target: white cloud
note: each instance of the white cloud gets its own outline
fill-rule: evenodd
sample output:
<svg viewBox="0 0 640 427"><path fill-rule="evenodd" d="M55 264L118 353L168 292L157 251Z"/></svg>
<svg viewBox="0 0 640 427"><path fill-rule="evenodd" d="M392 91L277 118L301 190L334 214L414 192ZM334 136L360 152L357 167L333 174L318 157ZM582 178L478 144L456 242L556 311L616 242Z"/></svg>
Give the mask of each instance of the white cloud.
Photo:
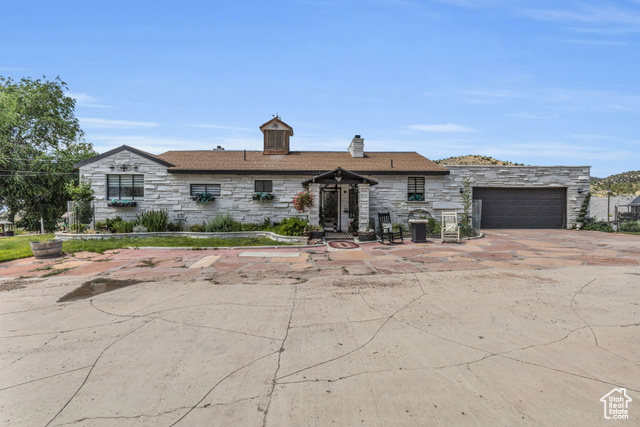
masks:
<svg viewBox="0 0 640 427"><path fill-rule="evenodd" d="M77 106L85 107L89 107L108 108L108 105L102 104L98 101L98 99L86 93L82 92L83 93L68 92L66 95L76 100Z"/></svg>
<svg viewBox="0 0 640 427"><path fill-rule="evenodd" d="M434 124L430 125L412 125L408 126L409 129L427 132L449 133L462 132L475 132L475 129L468 127L460 125L452 124Z"/></svg>
<svg viewBox="0 0 640 427"><path fill-rule="evenodd" d="M539 120L542 119L555 119L559 117L559 115L546 115L521 112L522 113L517 113L509 114L508 117Z"/></svg>
<svg viewBox="0 0 640 427"><path fill-rule="evenodd" d="M94 129L122 129L140 127L156 127L158 123L148 122L142 122L119 120L113 120L98 118L79 118L80 123L83 128Z"/></svg>
<svg viewBox="0 0 640 427"><path fill-rule="evenodd" d="M628 46L629 44L625 42L612 41L608 40L597 40L575 39L568 39L563 42L574 44L592 45L599 46Z"/></svg>
<svg viewBox="0 0 640 427"><path fill-rule="evenodd" d="M635 26L640 25L640 14L635 10L624 10L615 6L604 4L604 1L596 6L587 5L582 7L578 10L544 9L529 9L524 12L526 16L535 19L547 21L563 21L580 22L586 24L594 24L598 25L607 24L623 24Z"/></svg>
<svg viewBox="0 0 640 427"><path fill-rule="evenodd" d="M574 134L570 137L578 139L605 140L616 139L614 136L597 134Z"/></svg>

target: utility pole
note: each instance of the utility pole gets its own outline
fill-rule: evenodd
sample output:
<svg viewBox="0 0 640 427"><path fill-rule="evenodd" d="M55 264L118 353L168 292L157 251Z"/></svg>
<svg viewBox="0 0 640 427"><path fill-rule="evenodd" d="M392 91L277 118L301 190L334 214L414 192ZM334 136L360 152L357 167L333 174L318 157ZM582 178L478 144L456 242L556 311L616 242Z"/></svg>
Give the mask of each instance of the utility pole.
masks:
<svg viewBox="0 0 640 427"><path fill-rule="evenodd" d="M607 223L610 223L610 208L611 190L611 183L609 183L608 186L607 194L608 198L607 213Z"/></svg>

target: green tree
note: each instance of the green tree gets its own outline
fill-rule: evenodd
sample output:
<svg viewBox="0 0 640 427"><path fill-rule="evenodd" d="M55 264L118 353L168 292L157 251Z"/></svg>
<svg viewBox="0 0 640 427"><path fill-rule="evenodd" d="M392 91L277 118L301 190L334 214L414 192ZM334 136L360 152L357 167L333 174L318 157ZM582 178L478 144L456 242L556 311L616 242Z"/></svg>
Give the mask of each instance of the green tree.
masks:
<svg viewBox="0 0 640 427"><path fill-rule="evenodd" d="M91 187L91 181L83 179L76 185L72 182L67 182L66 187L71 200L75 202L73 210L74 217L77 224L77 232L83 232L87 225L92 221L94 212L92 202L95 198L95 192Z"/></svg>
<svg viewBox="0 0 640 427"><path fill-rule="evenodd" d="M66 202L69 198L66 184L78 180L78 174L73 168L73 164L96 154L91 144L84 142L84 135L75 116L75 100L65 94L68 86L58 77L53 80L24 78L18 81L0 76L0 205L7 207L9 220L14 221L17 214L21 213L18 225L34 231L40 229L39 221L42 216L46 231L54 231L57 226L57 221L66 210Z"/></svg>

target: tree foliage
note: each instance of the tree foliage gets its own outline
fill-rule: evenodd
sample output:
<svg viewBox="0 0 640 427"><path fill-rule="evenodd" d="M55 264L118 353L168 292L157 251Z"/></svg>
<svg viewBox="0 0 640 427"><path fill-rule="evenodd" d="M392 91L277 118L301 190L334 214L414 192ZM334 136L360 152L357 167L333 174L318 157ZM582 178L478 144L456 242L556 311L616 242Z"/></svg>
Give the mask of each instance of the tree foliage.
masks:
<svg viewBox="0 0 640 427"><path fill-rule="evenodd" d="M66 182L66 189L72 201L74 201L73 214L77 224L77 231L80 232L84 231L86 225L92 222L94 210L91 202L95 199L95 192L91 187L91 181L83 178L76 186L73 182Z"/></svg>
<svg viewBox="0 0 640 427"><path fill-rule="evenodd" d="M96 154L91 144L85 142L83 133L75 116L75 100L65 94L67 86L59 77L53 80L24 78L18 81L0 76L0 205L7 207L9 220L14 221L18 212L20 217L18 225L34 231L40 229L39 220L43 218L46 231L56 230L57 221L66 210L66 202L69 198L67 182L77 182L78 176L72 164Z"/></svg>

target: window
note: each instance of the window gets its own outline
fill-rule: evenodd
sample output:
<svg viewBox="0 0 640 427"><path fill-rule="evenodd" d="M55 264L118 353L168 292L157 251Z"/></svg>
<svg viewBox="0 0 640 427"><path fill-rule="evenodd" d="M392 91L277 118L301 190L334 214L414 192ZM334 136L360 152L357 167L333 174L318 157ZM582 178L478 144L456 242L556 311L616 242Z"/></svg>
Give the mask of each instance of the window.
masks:
<svg viewBox="0 0 640 427"><path fill-rule="evenodd" d="M267 140L267 144L266 148L285 148L285 132L287 131L281 130L267 130L266 133Z"/></svg>
<svg viewBox="0 0 640 427"><path fill-rule="evenodd" d="M408 201L424 201L424 193L425 177L408 177Z"/></svg>
<svg viewBox="0 0 640 427"><path fill-rule="evenodd" d="M349 218L357 218L358 204L358 193L353 189L349 189L348 197L349 211Z"/></svg>
<svg viewBox="0 0 640 427"><path fill-rule="evenodd" d="M129 200L140 199L144 197L144 175L107 175L107 199Z"/></svg>
<svg viewBox="0 0 640 427"><path fill-rule="evenodd" d="M216 197L219 197L221 194L221 189L220 184L191 184L190 195L194 196L201 193L207 193L211 194Z"/></svg>
<svg viewBox="0 0 640 427"><path fill-rule="evenodd" d="M272 182L271 180L256 180L255 183L255 192L261 192L270 193L273 191L273 187Z"/></svg>

